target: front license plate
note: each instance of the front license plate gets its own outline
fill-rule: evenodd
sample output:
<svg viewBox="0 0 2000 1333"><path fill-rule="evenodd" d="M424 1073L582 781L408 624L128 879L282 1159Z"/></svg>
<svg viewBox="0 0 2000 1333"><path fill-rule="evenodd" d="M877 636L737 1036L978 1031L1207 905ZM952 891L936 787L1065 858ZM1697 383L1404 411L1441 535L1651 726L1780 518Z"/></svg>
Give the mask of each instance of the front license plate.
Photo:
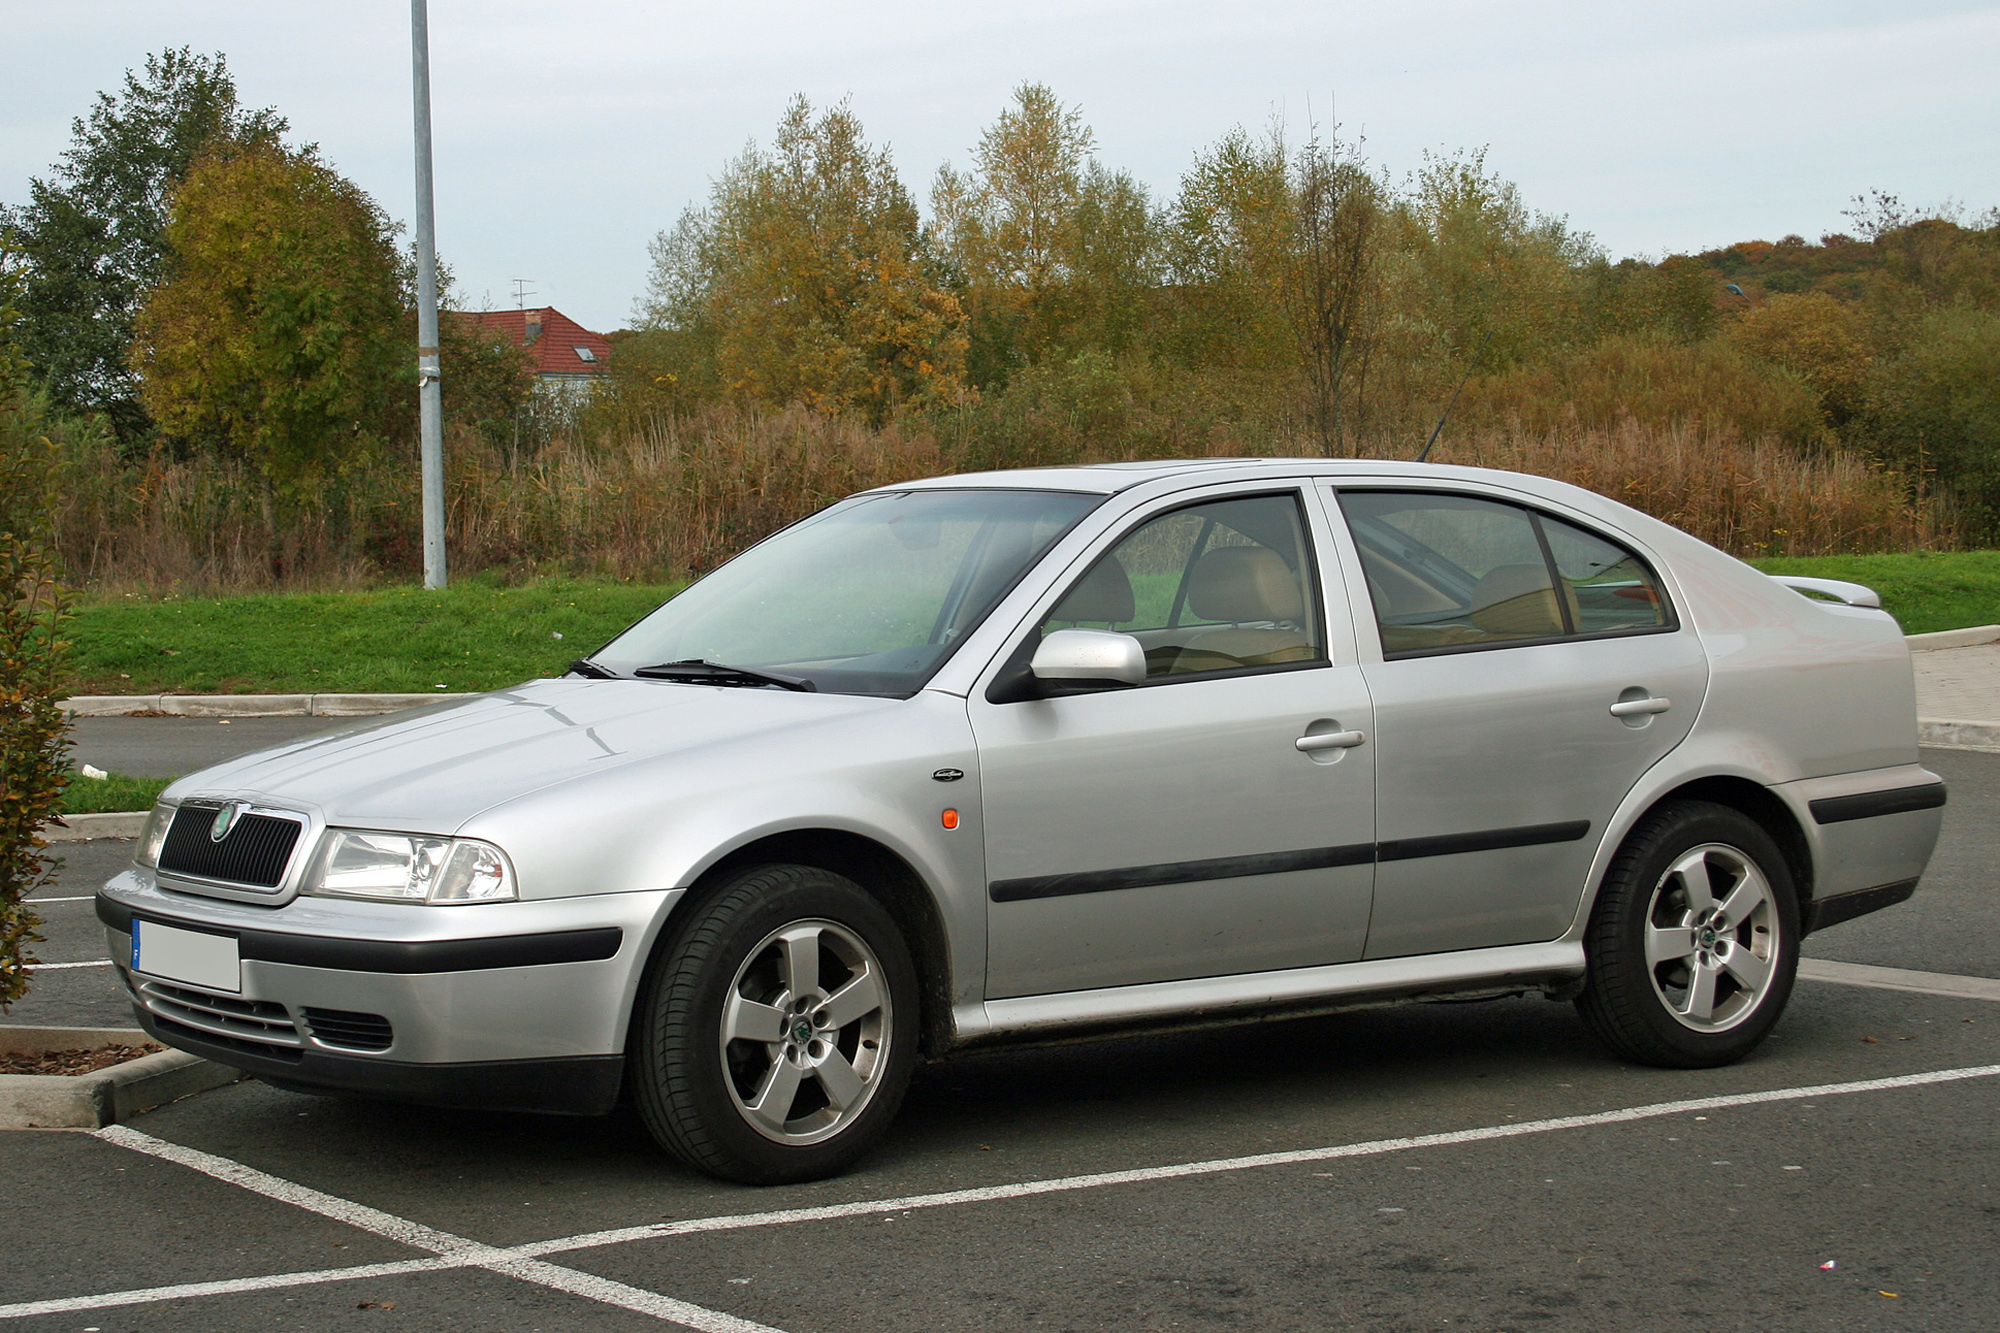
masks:
<svg viewBox="0 0 2000 1333"><path fill-rule="evenodd" d="M134 972L240 994L241 982L238 941L236 937L184 930L134 918L132 922L131 968Z"/></svg>

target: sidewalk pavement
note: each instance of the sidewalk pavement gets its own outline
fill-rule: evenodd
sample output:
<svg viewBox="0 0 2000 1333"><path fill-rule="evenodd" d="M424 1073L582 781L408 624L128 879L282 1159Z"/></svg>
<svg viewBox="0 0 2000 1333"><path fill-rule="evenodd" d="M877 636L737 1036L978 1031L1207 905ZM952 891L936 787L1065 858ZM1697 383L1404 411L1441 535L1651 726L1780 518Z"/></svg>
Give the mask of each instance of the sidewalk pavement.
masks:
<svg viewBox="0 0 2000 1333"><path fill-rule="evenodd" d="M1937 746L2000 751L2000 626L1985 626L1977 629L1911 637L1922 743Z"/></svg>

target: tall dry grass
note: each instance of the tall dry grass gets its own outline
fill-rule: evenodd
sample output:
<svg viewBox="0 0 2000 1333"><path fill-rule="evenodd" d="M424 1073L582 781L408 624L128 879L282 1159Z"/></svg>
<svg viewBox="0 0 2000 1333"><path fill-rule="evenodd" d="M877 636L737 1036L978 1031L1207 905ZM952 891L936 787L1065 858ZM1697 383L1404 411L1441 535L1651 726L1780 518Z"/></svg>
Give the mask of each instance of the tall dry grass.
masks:
<svg viewBox="0 0 2000 1333"><path fill-rule="evenodd" d="M557 441L519 464L469 431L450 437L447 547L455 576L483 573L511 581L556 574L652 580L697 574L763 536L857 490L935 474L1019 463L993 436L894 424L878 429L803 409L773 412L720 409L649 421L612 439ZM414 459L332 482L312 506L274 515L258 482L240 466L207 458L122 460L109 440L70 440L64 448L62 494L54 520L59 554L75 586L216 593L353 587L415 576L421 566ZM1952 544L1950 524L1934 505L1908 503L1902 479L1843 453L1817 452L1701 426L1655 426L1627 419L1613 426L1492 427L1447 432L1433 458L1551 476L1610 495L1738 554L1814 554L1911 549ZM1041 423L1029 451L1037 463L1108 461L1145 457L1310 454L1307 439L1210 425L1199 432L1126 434L1079 417ZM1362 450L1381 457L1409 457L1413 443L1397 435Z"/></svg>
<svg viewBox="0 0 2000 1333"><path fill-rule="evenodd" d="M1562 480L1617 499L1738 556L1835 554L1923 549L1956 544L1949 517L1937 504L1909 502L1903 479L1846 452L1806 450L1768 440L1746 442L1727 429L1681 425L1653 426L1628 419L1611 428L1566 427L1550 430L1485 430L1446 436L1432 454L1434 461L1517 471Z"/></svg>

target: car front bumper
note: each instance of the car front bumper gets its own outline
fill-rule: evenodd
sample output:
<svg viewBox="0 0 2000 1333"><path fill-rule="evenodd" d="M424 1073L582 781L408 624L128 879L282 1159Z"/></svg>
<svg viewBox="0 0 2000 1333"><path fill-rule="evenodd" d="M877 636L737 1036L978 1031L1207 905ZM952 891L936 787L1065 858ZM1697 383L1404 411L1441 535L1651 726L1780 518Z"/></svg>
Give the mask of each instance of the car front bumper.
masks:
<svg viewBox="0 0 2000 1333"><path fill-rule="evenodd" d="M145 1029L162 1042L285 1086L463 1107L591 1113L608 1111L618 1095L629 1014L645 957L678 889L451 907L299 899L278 908L206 899L164 890L147 871L135 868L111 881L96 897L112 957ZM132 970L131 931L135 916L141 922L235 939L241 989L233 990Z"/></svg>

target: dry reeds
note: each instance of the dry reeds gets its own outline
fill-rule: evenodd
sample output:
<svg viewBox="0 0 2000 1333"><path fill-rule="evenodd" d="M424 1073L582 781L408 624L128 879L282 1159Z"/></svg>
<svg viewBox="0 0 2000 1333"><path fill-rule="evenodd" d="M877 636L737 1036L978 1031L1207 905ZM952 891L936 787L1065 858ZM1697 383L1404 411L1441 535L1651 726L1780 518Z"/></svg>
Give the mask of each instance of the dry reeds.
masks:
<svg viewBox="0 0 2000 1333"><path fill-rule="evenodd" d="M952 434L893 424L880 429L800 408L777 412L717 408L648 422L613 439L559 441L519 464L469 431L450 440L448 539L454 576L484 572L511 580L558 574L658 580L696 574L773 531L857 490L929 475L1029 461L996 447L993 432ZM210 458L121 460L109 441L72 440L65 449L54 544L75 586L219 593L356 586L414 576L420 567L415 467L377 468L330 484L315 505L274 520L269 497L244 467ZM1871 468L1854 455L1741 439L1723 429L1625 421L1612 426L1452 429L1432 458L1551 476L1615 497L1737 554L1814 554L1908 549L1951 544L1950 526L1933 505L1909 503L1901 477ZM1200 429L1125 433L1073 418L1033 440L1033 462L1050 463L1170 456L1235 456L1311 451L1280 435L1208 423ZM1362 450L1378 457L1409 457L1415 448L1399 435Z"/></svg>

